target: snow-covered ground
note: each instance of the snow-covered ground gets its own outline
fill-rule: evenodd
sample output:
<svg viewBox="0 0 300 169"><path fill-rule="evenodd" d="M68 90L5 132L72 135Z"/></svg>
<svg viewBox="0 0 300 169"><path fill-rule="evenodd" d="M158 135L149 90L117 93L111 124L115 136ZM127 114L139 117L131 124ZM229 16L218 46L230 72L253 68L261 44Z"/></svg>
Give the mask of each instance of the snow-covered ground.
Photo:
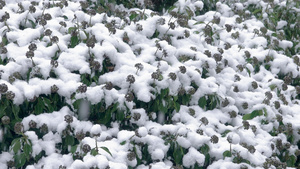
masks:
<svg viewBox="0 0 300 169"><path fill-rule="evenodd" d="M13 134L15 122L21 121L21 134L13 136L23 139L17 149L16 143L0 150L0 168L7 168L12 160L18 166L16 156L26 153L26 144L31 146L30 157L23 160L27 169L42 168L125 168L201 168L267 168L294 166L299 155L300 125L299 86L299 53L290 57L284 52L290 48L296 48L292 41L274 37L287 26L287 22L282 20L277 23L276 32L269 29L264 30L264 23L252 15L246 8L257 3L264 14L272 5L285 6L286 0L275 0L271 3L260 0L253 0L246 2L217 2L216 10L198 14L206 6L202 1L190 0L179 0L171 11L159 14L147 9L127 9L122 5L114 6L114 16L82 8L83 4L78 1L54 1L40 0L35 4L30 1L6 0L0 12L1 21L0 28L2 38L0 71L1 106L0 144L4 144L8 132ZM16 120L4 125L4 117L14 118ZM35 107L26 107L34 112L25 112L24 105L30 104ZM7 111L1 107L7 103L13 107ZM238 11L243 11L248 17L237 15ZM300 10L295 6L289 10ZM98 117L104 119L92 119L92 116ZM262 18L271 17L266 14ZM2 92L6 85L7 91Z"/></svg>

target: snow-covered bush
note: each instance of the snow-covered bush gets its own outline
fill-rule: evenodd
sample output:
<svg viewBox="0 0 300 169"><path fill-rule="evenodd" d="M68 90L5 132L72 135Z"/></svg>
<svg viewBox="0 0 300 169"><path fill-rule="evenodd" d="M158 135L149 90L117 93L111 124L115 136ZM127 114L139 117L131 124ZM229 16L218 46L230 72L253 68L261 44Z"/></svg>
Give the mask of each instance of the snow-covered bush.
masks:
<svg viewBox="0 0 300 169"><path fill-rule="evenodd" d="M300 163L300 125L299 121L300 75L299 69L300 45L300 2L284 0L230 0L226 1L206 0L183 0L173 1L145 0L131 1L105 0L95 1L63 0L57 1L41 0L37 1L0 0L0 30L1 34L0 85L1 100L0 109L0 168L139 168L297 168Z"/></svg>

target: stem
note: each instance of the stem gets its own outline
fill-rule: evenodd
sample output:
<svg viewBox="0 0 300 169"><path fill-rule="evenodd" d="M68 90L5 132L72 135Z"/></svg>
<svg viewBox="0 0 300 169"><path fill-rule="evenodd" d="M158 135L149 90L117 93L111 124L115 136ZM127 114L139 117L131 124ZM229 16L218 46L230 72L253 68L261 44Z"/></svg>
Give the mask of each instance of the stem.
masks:
<svg viewBox="0 0 300 169"><path fill-rule="evenodd" d="M30 12L28 10L28 12L25 19L25 27L28 19L28 16Z"/></svg>
<svg viewBox="0 0 300 169"><path fill-rule="evenodd" d="M144 19L145 7L142 13L142 19Z"/></svg>
<svg viewBox="0 0 300 169"><path fill-rule="evenodd" d="M8 29L8 31L12 31L11 30L6 21L5 22L4 21L5 25Z"/></svg>
<svg viewBox="0 0 300 169"><path fill-rule="evenodd" d="M61 50L57 42L56 44L57 46L60 52L61 52Z"/></svg>

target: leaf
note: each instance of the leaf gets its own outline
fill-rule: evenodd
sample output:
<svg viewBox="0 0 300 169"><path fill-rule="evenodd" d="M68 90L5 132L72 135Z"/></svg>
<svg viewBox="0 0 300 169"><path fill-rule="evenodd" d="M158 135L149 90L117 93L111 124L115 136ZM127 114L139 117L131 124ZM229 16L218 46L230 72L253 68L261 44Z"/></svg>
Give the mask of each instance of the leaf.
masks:
<svg viewBox="0 0 300 169"><path fill-rule="evenodd" d="M39 97L37 101L37 104L35 105L34 112L36 115L39 114L41 114L43 111L45 107L44 102L41 100L43 99Z"/></svg>
<svg viewBox="0 0 300 169"><path fill-rule="evenodd" d="M223 152L223 156L224 158L227 157L231 157L232 155L232 153L228 150Z"/></svg>
<svg viewBox="0 0 300 169"><path fill-rule="evenodd" d="M65 141L66 145L74 145L75 140L73 136L67 135L65 139Z"/></svg>
<svg viewBox="0 0 300 169"><path fill-rule="evenodd" d="M18 150L19 151L21 147L21 138L17 138L12 141L12 145L13 147L12 148L14 153L17 154Z"/></svg>
<svg viewBox="0 0 300 169"><path fill-rule="evenodd" d="M61 16L65 19L63 20L68 20L68 17L65 15Z"/></svg>
<svg viewBox="0 0 300 169"><path fill-rule="evenodd" d="M286 162L288 167L295 167L296 160L297 158L293 155L289 156L289 157Z"/></svg>
<svg viewBox="0 0 300 169"><path fill-rule="evenodd" d="M4 46L8 44L8 42L7 38L3 37L2 38L2 43Z"/></svg>
<svg viewBox="0 0 300 169"><path fill-rule="evenodd" d="M106 147L99 147L108 153L112 156L112 155L108 148Z"/></svg>
<svg viewBox="0 0 300 169"><path fill-rule="evenodd" d="M198 104L203 110L205 108L206 104L206 97L204 96L200 98L198 102Z"/></svg>
<svg viewBox="0 0 300 169"><path fill-rule="evenodd" d="M269 87L272 91L278 86L275 84L271 84Z"/></svg>
<svg viewBox="0 0 300 169"><path fill-rule="evenodd" d="M31 24L32 28L35 29L36 27L36 23L32 20L28 19L28 20Z"/></svg>
<svg viewBox="0 0 300 169"><path fill-rule="evenodd" d="M133 13L129 16L130 20L131 21L135 19L138 15L136 12L131 12Z"/></svg>
<svg viewBox="0 0 300 169"><path fill-rule="evenodd" d="M90 153L91 153L91 155L95 156L99 154L96 148L93 148Z"/></svg>
<svg viewBox="0 0 300 169"><path fill-rule="evenodd" d="M123 121L125 118L125 112L121 110L117 110L116 117L117 120L119 121Z"/></svg>
<svg viewBox="0 0 300 169"><path fill-rule="evenodd" d="M12 111L15 117L15 119L20 120L18 113L19 113L20 109L20 107L16 105L12 105Z"/></svg>
<svg viewBox="0 0 300 169"><path fill-rule="evenodd" d="M16 167L17 168L21 168L23 165L24 167L24 165L26 161L26 155L23 153L19 154L14 155L14 160Z"/></svg>
<svg viewBox="0 0 300 169"><path fill-rule="evenodd" d="M258 116L259 116L263 115L263 111L261 110L254 110L252 113L244 115L242 119L245 120L250 120Z"/></svg>
<svg viewBox="0 0 300 169"><path fill-rule="evenodd" d="M70 152L73 154L76 152L77 148L78 145L73 145L75 146L71 146Z"/></svg>
<svg viewBox="0 0 300 169"><path fill-rule="evenodd" d="M26 155L27 159L29 159L32 151L32 145L28 144L25 144L23 147L24 154Z"/></svg>
<svg viewBox="0 0 300 169"><path fill-rule="evenodd" d="M124 141L123 141L119 144L121 145L125 145L126 144L126 140Z"/></svg>
<svg viewBox="0 0 300 169"><path fill-rule="evenodd" d="M71 40L70 48L74 48L75 46L79 44L79 38L77 36L73 36L72 35Z"/></svg>
<svg viewBox="0 0 300 169"><path fill-rule="evenodd" d="M180 104L176 102L174 102L174 105L176 112L179 112L180 108Z"/></svg>
<svg viewBox="0 0 300 169"><path fill-rule="evenodd" d="M178 146L178 143L176 147L175 145L175 149L173 153L174 160L176 164L180 164L182 160L184 154L181 146Z"/></svg>
<svg viewBox="0 0 300 169"><path fill-rule="evenodd" d="M197 24L204 24L204 22L203 21L198 21L198 22L194 23L194 25L197 25ZM199 34L199 33L196 33ZM197 31L198 32L198 31Z"/></svg>

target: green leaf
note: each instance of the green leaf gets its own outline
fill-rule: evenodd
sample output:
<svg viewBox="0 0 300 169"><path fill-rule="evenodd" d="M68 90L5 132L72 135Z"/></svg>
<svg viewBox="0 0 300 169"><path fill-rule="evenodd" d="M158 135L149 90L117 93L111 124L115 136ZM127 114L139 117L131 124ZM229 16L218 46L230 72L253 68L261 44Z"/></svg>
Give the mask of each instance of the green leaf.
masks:
<svg viewBox="0 0 300 169"><path fill-rule="evenodd" d="M290 167L295 167L295 165L297 158L293 155L289 156L289 157L286 162L287 162L287 166Z"/></svg>
<svg viewBox="0 0 300 169"><path fill-rule="evenodd" d="M223 156L224 158L227 157L231 157L232 155L232 153L228 150L223 152Z"/></svg>
<svg viewBox="0 0 300 169"><path fill-rule="evenodd" d="M95 148L93 148L90 153L91 153L91 155L95 156L99 154L97 149Z"/></svg>
<svg viewBox="0 0 300 169"><path fill-rule="evenodd" d="M76 152L77 148L78 145L73 145L75 146L71 146L70 152L73 154Z"/></svg>
<svg viewBox="0 0 300 169"><path fill-rule="evenodd" d="M67 135L65 139L66 146L67 145L74 145L75 141L74 137L69 135Z"/></svg>
<svg viewBox="0 0 300 169"><path fill-rule="evenodd" d="M27 159L29 159L32 151L32 146L29 144L25 144L23 147L24 154L26 155Z"/></svg>
<svg viewBox="0 0 300 169"><path fill-rule="evenodd" d="M37 100L37 104L35 106L34 110L35 114L39 114L43 113L43 111L45 107L44 103L41 97L40 96Z"/></svg>
<svg viewBox="0 0 300 169"><path fill-rule="evenodd" d="M21 138L17 138L12 141L12 145L13 147L12 148L14 153L17 154L17 152L20 150L21 146L21 140L22 142Z"/></svg>
<svg viewBox="0 0 300 169"><path fill-rule="evenodd" d="M129 16L130 20L131 21L135 19L139 14L135 13L137 12L131 12L133 13Z"/></svg>
<svg viewBox="0 0 300 169"><path fill-rule="evenodd" d="M117 110L116 117L117 120L119 121L123 121L125 118L125 112L122 110Z"/></svg>
<svg viewBox="0 0 300 169"><path fill-rule="evenodd" d="M108 153L112 156L112 155L108 148L106 147L99 147Z"/></svg>
<svg viewBox="0 0 300 169"><path fill-rule="evenodd" d="M244 115L242 119L245 120L250 120L258 116L259 116L263 115L263 111L261 110L254 110L252 113Z"/></svg>
<svg viewBox="0 0 300 169"><path fill-rule="evenodd" d="M68 17L65 15L63 15L64 20L68 20Z"/></svg>
<svg viewBox="0 0 300 169"><path fill-rule="evenodd" d="M269 87L272 91L278 86L275 84L271 84Z"/></svg>
<svg viewBox="0 0 300 169"><path fill-rule="evenodd" d="M7 38L3 37L2 38L2 43L4 46L8 44L8 42Z"/></svg>
<svg viewBox="0 0 300 169"><path fill-rule="evenodd" d="M125 145L126 144L126 140L124 141L123 141L119 144L121 145Z"/></svg>
<svg viewBox="0 0 300 169"><path fill-rule="evenodd" d="M36 27L36 23L32 20L28 19L28 20L31 24L32 28L35 29Z"/></svg>
<svg viewBox="0 0 300 169"><path fill-rule="evenodd" d="M73 36L72 35L71 40L70 48L74 48L75 46L79 44L79 38L77 36Z"/></svg>
<svg viewBox="0 0 300 169"><path fill-rule="evenodd" d="M208 145L206 144L200 148L200 152L205 155L208 154L209 150L210 150Z"/></svg>
<svg viewBox="0 0 300 169"><path fill-rule="evenodd" d="M174 102L174 105L176 112L179 112L180 108L180 104L176 102Z"/></svg>
<svg viewBox="0 0 300 169"><path fill-rule="evenodd" d="M19 113L20 109L20 107L16 105L12 105L12 111L15 117L15 119L20 120L18 113Z"/></svg>
<svg viewBox="0 0 300 169"><path fill-rule="evenodd" d="M177 147L176 145L173 153L174 160L176 164L180 164L182 160L184 154L183 151L182 147L177 144L176 143Z"/></svg>
<svg viewBox="0 0 300 169"><path fill-rule="evenodd" d="M23 153L19 154L14 155L14 161L17 168L21 168L26 162L26 155Z"/></svg>
<svg viewBox="0 0 300 169"><path fill-rule="evenodd" d="M198 102L198 104L203 110L205 108L206 104L206 97L204 96L200 98Z"/></svg>

